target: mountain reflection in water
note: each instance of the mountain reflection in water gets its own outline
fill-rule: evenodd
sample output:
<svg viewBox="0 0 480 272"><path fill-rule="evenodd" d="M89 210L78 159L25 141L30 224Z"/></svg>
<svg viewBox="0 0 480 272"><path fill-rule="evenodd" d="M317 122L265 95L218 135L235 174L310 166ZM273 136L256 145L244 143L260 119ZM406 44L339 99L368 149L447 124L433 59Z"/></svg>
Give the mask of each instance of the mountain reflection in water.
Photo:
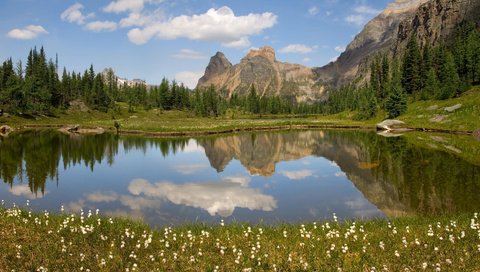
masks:
<svg viewBox="0 0 480 272"><path fill-rule="evenodd" d="M480 203L476 198L480 192L480 166L451 152L441 151L419 145L407 137L385 138L370 132L354 131L303 131L241 134L229 136L192 139L152 139L133 137L120 137L109 134L90 136L68 136L51 131L31 131L0 139L0 179L7 185L0 189L0 198L18 203L30 198L33 207L40 209L57 209L62 204L72 211L99 208L110 214L143 218L152 224L172 224L195 220L216 221L220 216L245 221L288 222L324 218L335 212L344 218L391 216L410 214L423 215L479 211Z"/></svg>

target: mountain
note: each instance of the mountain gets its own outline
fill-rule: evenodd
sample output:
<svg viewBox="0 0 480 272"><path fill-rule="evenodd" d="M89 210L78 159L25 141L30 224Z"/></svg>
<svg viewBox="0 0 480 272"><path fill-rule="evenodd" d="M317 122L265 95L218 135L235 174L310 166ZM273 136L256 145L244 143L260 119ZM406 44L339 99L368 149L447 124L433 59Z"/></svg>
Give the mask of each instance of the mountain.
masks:
<svg viewBox="0 0 480 272"><path fill-rule="evenodd" d="M146 85L146 81L141 79L134 79L130 80L125 78L121 78L116 75L112 68L105 68L102 72L102 76L107 83L110 79L111 80L117 83L117 87L120 87L126 85L130 87L132 87L138 85Z"/></svg>
<svg viewBox="0 0 480 272"><path fill-rule="evenodd" d="M198 87L208 87L213 85L229 98L233 93L246 96L253 83L259 95L279 95L285 97L295 97L298 102L308 102L323 98L326 89L331 88L335 89L361 76L368 77L368 62L374 56L380 53L386 54L390 57L401 57L411 35L415 34L421 45L428 43L433 46L449 39L458 25L465 21L473 21L480 25L480 1L476 0L396 0L388 5L381 13L365 25L363 29L347 47L337 60L324 66L311 69L302 65L279 62L275 59L275 53L272 47L264 47L257 50L252 50L243 58L239 64L232 65L223 53L219 52L211 58L204 75L198 82Z"/></svg>
<svg viewBox="0 0 480 272"><path fill-rule="evenodd" d="M349 82L359 76L367 74L366 64L371 57L379 53L386 53L391 57L397 57L401 56L411 35L415 34L421 44L429 43L435 45L451 37L457 25L465 21L474 21L480 24L480 1L476 0L397 0L387 6L385 10L369 22L347 47L337 60L319 68L314 69L320 81L330 86L337 87Z"/></svg>
<svg viewBox="0 0 480 272"><path fill-rule="evenodd" d="M268 176L275 180L276 164L287 161L292 161L311 156L322 157L336 164L357 189L373 204L389 217L411 214L435 214L456 213L474 210L479 207L478 201L473 201L480 191L480 185L470 184L466 186L460 185L458 176L480 171L480 166L469 163L455 155L413 145L403 137L394 139L377 137L374 132L370 134L327 130L277 133L239 134L226 137L199 140L212 167L222 173L229 163L235 160L241 163L251 175ZM313 181L326 182L319 167L319 177L312 177ZM449 162L455 162L455 169L446 166ZM423 177L420 181L419 176Z"/></svg>
<svg viewBox="0 0 480 272"><path fill-rule="evenodd" d="M232 65L222 52L217 52L210 60L205 72L204 76L199 79L197 87L202 88L207 88L213 85L217 89L223 94L230 98L234 93L241 95L248 95L250 89L253 84L259 96L268 96L275 95L294 99L298 102L308 102L318 100L322 95L324 91L324 87L316 83L316 76L312 69L298 64L293 64L276 61L275 52L273 48L268 46L258 49L253 49L243 58L239 64Z"/></svg>

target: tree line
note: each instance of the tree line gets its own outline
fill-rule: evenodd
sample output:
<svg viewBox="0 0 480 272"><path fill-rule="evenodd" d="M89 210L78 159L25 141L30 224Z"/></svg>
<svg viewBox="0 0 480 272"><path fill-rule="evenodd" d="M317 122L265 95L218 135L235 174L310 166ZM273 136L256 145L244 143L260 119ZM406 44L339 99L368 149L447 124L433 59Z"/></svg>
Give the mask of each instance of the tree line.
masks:
<svg viewBox="0 0 480 272"><path fill-rule="evenodd" d="M55 110L68 108L71 101L80 100L93 109L105 112L119 112L118 102L126 102L130 112L135 112L138 108L168 110L182 110L189 111L198 116L213 117L227 115L234 116L239 113L270 114L333 114L345 111L357 111L356 119L368 119L376 115L379 110L385 111L389 117L397 117L406 111L408 101L432 99L448 99L459 95L472 85L480 83L480 31L474 23L465 23L458 27L452 40L431 48L428 44L420 46L414 33L408 42L403 56L391 58L384 54L373 57L369 63L369 80L361 85L359 79L336 90L330 91L328 100L315 103L298 103L294 98L258 95L253 84L250 89L248 95L227 97L213 87L191 90L182 84L164 78L158 86L147 86L143 83L133 84L118 84L118 79L112 70L108 69L101 73L96 73L92 65L82 73L68 72L65 67L60 78L58 71L58 58L47 60L44 48L30 50L25 67L21 61L14 64L10 57L0 67L0 109L13 114L33 115L54 114Z"/></svg>
<svg viewBox="0 0 480 272"><path fill-rule="evenodd" d="M405 112L407 108L407 101L425 100L434 99L443 100L459 96L473 85L480 83L480 29L473 23L463 23L457 27L452 39L432 48L428 42L421 47L414 32L407 44L404 54L395 58L390 58L385 54L375 56L370 62L370 69L369 81L359 86L358 81L344 86L337 91L331 92L328 100L324 106L324 112L331 114L349 110L350 111L357 111L357 119L367 119L375 115L378 110L385 110L389 117L394 118Z"/></svg>

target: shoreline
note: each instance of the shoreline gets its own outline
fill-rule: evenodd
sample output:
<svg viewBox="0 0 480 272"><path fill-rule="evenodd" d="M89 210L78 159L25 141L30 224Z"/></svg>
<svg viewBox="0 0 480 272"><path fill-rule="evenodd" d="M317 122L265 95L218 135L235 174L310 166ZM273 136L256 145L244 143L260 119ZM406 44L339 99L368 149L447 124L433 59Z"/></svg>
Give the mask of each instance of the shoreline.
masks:
<svg viewBox="0 0 480 272"><path fill-rule="evenodd" d="M192 137L218 135L225 135L242 132L259 132L295 130L320 129L347 129L376 130L375 125L348 125L310 124L285 125L275 125L244 127L237 127L226 129L214 130L216 129L193 131L151 131L145 130L123 129L119 130L118 135L124 135L150 137ZM397 129L393 129L387 132L396 133L421 132L434 133L440 133L460 135L470 136L473 135L473 131L466 131L432 128L410 127L406 126ZM52 124L46 125L40 124L36 125L28 124L14 127L14 131L22 131L32 129L60 129L70 126L66 124ZM115 129L110 127L106 128L100 127L96 128L101 128L106 132L111 133L115 133ZM80 126L85 129L95 129L95 127L89 126ZM97 133L77 133L75 134L88 135L95 134Z"/></svg>

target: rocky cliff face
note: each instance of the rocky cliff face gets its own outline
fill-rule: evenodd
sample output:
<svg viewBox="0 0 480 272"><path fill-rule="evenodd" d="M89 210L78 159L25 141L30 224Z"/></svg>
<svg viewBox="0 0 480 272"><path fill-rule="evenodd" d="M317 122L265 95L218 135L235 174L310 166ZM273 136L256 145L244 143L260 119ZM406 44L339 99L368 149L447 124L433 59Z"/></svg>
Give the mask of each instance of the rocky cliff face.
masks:
<svg viewBox="0 0 480 272"><path fill-rule="evenodd" d="M432 46L442 40L448 39L457 25L466 20L480 22L480 1L476 0L397 0L392 3L380 14L369 22L348 46L346 50L336 61L315 70L319 78L323 83L334 87L338 87L366 73L365 65L370 57L378 53L386 53L392 56L400 56L411 34L416 33L418 39L423 45L428 41Z"/></svg>
<svg viewBox="0 0 480 272"><path fill-rule="evenodd" d="M211 58L204 75L199 81L197 87L203 88L207 88L212 85L228 97L231 97L233 93L240 95L248 95L250 89L253 84L259 96L269 96L273 95L293 98L299 102L306 102L318 100L322 95L324 90L323 86L316 84L316 76L312 69L301 65L281 62L276 60L274 48L268 47L264 47L257 50L252 50L242 59L240 63L232 66L230 62L226 59L223 53L219 52Z"/></svg>

